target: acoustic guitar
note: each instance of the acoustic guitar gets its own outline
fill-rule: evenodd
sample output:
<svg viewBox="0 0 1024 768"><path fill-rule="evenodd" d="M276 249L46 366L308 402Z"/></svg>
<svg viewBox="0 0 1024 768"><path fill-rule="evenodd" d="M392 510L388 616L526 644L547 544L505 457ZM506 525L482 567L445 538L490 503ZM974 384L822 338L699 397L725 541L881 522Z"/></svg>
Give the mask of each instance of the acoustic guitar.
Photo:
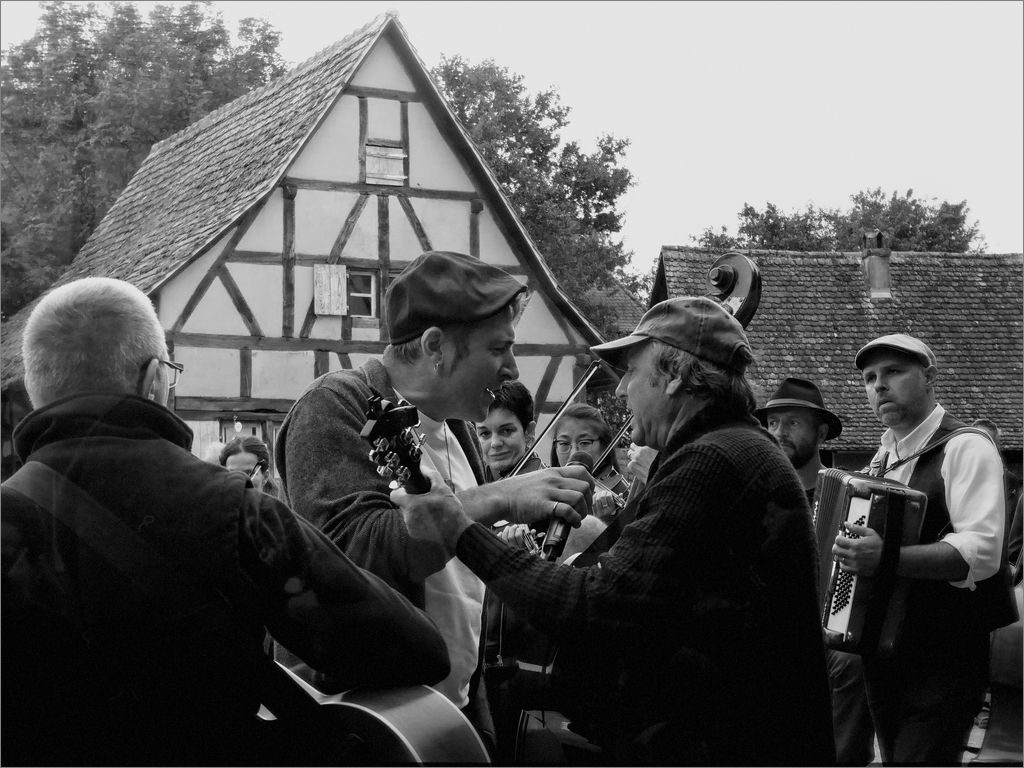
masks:
<svg viewBox="0 0 1024 768"><path fill-rule="evenodd" d="M476 730L453 702L439 692L425 685L385 689L359 688L333 695L323 693L283 665L277 664L320 708L319 714L326 715L327 725L344 743L342 751L347 764L367 762L380 765L413 764L490 764L488 753ZM413 406L394 404L377 396L371 399L362 436L372 444L370 456L378 465L378 472L418 494L429 490L429 484L419 470L421 437L414 431L419 423L418 413ZM277 719L263 706L259 715L264 720Z"/></svg>
<svg viewBox="0 0 1024 768"><path fill-rule="evenodd" d="M313 701L320 705L329 728L353 747L349 756L375 765L420 764L490 764L486 748L476 731L459 709L445 696L425 685L384 689L357 688L340 694L328 695L321 692L283 665L277 664ZM258 717L269 721L277 718L265 707L261 707Z"/></svg>

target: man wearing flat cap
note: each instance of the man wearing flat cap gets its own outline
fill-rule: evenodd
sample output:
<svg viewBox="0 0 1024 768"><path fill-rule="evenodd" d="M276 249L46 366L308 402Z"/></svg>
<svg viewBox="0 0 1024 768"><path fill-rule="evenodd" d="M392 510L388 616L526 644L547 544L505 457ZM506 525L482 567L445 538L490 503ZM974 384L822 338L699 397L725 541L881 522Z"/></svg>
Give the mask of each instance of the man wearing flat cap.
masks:
<svg viewBox="0 0 1024 768"><path fill-rule="evenodd" d="M390 341L382 360L370 359L358 369L332 372L316 379L293 405L278 434L276 462L292 508L318 526L357 564L379 576L428 613L446 638L452 673L435 687L460 707L487 740L493 735L479 668L484 586L450 551L410 539L401 514L390 501L389 478L382 477L368 454L371 445L360 435L368 417L369 399L376 395L397 404L401 399L416 407L421 421L417 431L425 435L421 465L439 471L473 520L489 524L502 519L523 524L555 514L578 522L591 494L592 478L580 467L545 470L484 485L484 467L473 422L483 420L501 382L519 377L513 350L517 320L526 286L500 269L463 254L433 251L422 254L390 284L385 296L386 326ZM308 679L322 689L333 690L332 681L310 673ZM282 655L281 660L290 664L297 660Z"/></svg>
<svg viewBox="0 0 1024 768"><path fill-rule="evenodd" d="M812 382L801 378L789 377L784 380L766 404L755 412L755 416L778 442L792 463L812 507L818 474L823 468L819 453L824 442L841 435L842 423L838 416L826 408L819 388ZM874 730L864 688L860 656L830 649L826 652L832 696L832 712L836 746L837 765L869 765L874 758Z"/></svg>
<svg viewBox="0 0 1024 768"><path fill-rule="evenodd" d="M911 579L903 631L894 659L864 658L864 679L883 763L957 765L987 686L990 631L1013 620L1012 598L1000 578L1005 523L1003 473L1000 455L987 435L973 428L966 428L937 402L935 389L938 376L936 356L925 342L902 333L878 337L861 348L855 358L871 409L886 428L869 471L926 493L928 498L918 545L900 547L896 574ZM833 550L845 571L871 576L878 571L883 541L873 529L850 524L850 536L838 535Z"/></svg>
<svg viewBox="0 0 1024 768"><path fill-rule="evenodd" d="M828 686L816 591L816 548L806 496L785 454L752 417L756 401L744 374L754 358L742 327L722 306L707 298L682 297L661 302L646 312L633 334L591 349L623 375L616 391L633 412L632 442L659 451L644 491L619 514L632 519L599 563L582 569L559 566L502 543L463 512L460 503L435 475L430 493L414 496L398 489L392 498L402 507L411 536L450 547L505 602L560 644L553 681L557 709L570 718L570 728L603 748L600 760L613 765L826 765L835 761Z"/></svg>

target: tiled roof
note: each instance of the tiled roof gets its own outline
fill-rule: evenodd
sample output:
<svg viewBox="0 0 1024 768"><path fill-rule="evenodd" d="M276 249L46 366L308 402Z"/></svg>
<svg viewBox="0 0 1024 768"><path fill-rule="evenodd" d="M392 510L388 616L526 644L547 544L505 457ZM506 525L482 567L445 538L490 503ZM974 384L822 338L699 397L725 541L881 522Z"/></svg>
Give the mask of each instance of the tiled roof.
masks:
<svg viewBox="0 0 1024 768"><path fill-rule="evenodd" d="M614 322L618 335L627 335L633 331L643 315L645 308L637 298L617 279L612 278L612 285L608 288L592 288L584 295L590 304L599 308L602 313L613 314L615 318Z"/></svg>
<svg viewBox="0 0 1024 768"><path fill-rule="evenodd" d="M387 12L274 81L218 109L182 131L157 144L64 274L55 283L53 287L90 275L124 279L147 293L214 243L251 208L273 192L310 134L340 95L373 43L387 30L394 28L396 41L423 72L413 74L424 83L439 120L444 121L459 142L468 162L483 181L484 193L521 247L541 286L589 342L600 342L600 335L566 298L469 136L444 101L393 12ZM0 385L5 387L21 378L23 370L20 345L21 330L38 299L2 325Z"/></svg>
<svg viewBox="0 0 1024 768"><path fill-rule="evenodd" d="M385 13L280 78L229 103L156 145L69 267L53 287L87 276L102 276L126 280L146 292L217 239L248 210L271 192L311 131L333 103L363 57L392 16ZM0 380L4 386L21 375L20 332L36 301L4 324L2 347L3 369Z"/></svg>
<svg viewBox="0 0 1024 768"><path fill-rule="evenodd" d="M785 376L808 378L821 387L826 405L843 419L843 435L825 445L832 450L872 450L882 430L869 408L853 360L858 349L873 338L890 333L906 333L922 339L935 351L938 362L937 400L955 416L970 423L974 418L989 417L1002 428L1004 449L1021 450L1024 415L1024 345L1021 340L1024 317L1024 256L1018 255L891 252L892 299L870 301L859 253L818 253L767 251L740 251L757 263L762 279L761 305L746 329L758 361L753 377L769 397ZM707 271L722 251L666 246L661 251L656 290L667 288L668 296L703 294Z"/></svg>

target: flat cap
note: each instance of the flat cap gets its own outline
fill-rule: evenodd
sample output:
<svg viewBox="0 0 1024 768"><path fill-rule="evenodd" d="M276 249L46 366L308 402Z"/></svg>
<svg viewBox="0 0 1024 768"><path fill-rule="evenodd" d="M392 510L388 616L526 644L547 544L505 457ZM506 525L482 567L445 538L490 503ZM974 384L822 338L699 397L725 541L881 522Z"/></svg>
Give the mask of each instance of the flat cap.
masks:
<svg viewBox="0 0 1024 768"><path fill-rule="evenodd" d="M928 345L916 338L903 334L890 334L875 339L864 346L859 350L855 358L855 363L858 369L863 369L866 363L865 358L871 351L879 349L890 349L911 357L915 359L926 367L937 365L936 357Z"/></svg>
<svg viewBox="0 0 1024 768"><path fill-rule="evenodd" d="M430 327L482 321L498 313L520 293L527 291L527 286L509 274L472 256L448 251L429 251L421 255L393 280L386 292L385 303L390 343L399 344L417 337Z"/></svg>
<svg viewBox="0 0 1024 768"><path fill-rule="evenodd" d="M751 357L749 344L742 325L721 305L707 297L681 297L660 302L645 313L633 333L620 339L591 347L591 351L614 367L622 368L622 361L629 348L648 339L654 339L687 352L698 358L727 370L743 373Z"/></svg>

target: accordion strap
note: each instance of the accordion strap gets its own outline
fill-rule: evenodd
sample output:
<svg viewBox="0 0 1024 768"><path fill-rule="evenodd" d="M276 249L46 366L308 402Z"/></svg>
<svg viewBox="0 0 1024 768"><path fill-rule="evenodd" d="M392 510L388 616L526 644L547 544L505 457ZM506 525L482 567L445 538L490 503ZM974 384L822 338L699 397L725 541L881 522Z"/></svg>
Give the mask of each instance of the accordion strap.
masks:
<svg viewBox="0 0 1024 768"><path fill-rule="evenodd" d="M952 431L941 437L927 444L919 450L904 458L899 460L891 465L887 466L877 475L881 477L889 472L944 444L955 437L966 434L976 434L982 436L991 441L991 436L985 431L981 429L973 427L965 426Z"/></svg>

